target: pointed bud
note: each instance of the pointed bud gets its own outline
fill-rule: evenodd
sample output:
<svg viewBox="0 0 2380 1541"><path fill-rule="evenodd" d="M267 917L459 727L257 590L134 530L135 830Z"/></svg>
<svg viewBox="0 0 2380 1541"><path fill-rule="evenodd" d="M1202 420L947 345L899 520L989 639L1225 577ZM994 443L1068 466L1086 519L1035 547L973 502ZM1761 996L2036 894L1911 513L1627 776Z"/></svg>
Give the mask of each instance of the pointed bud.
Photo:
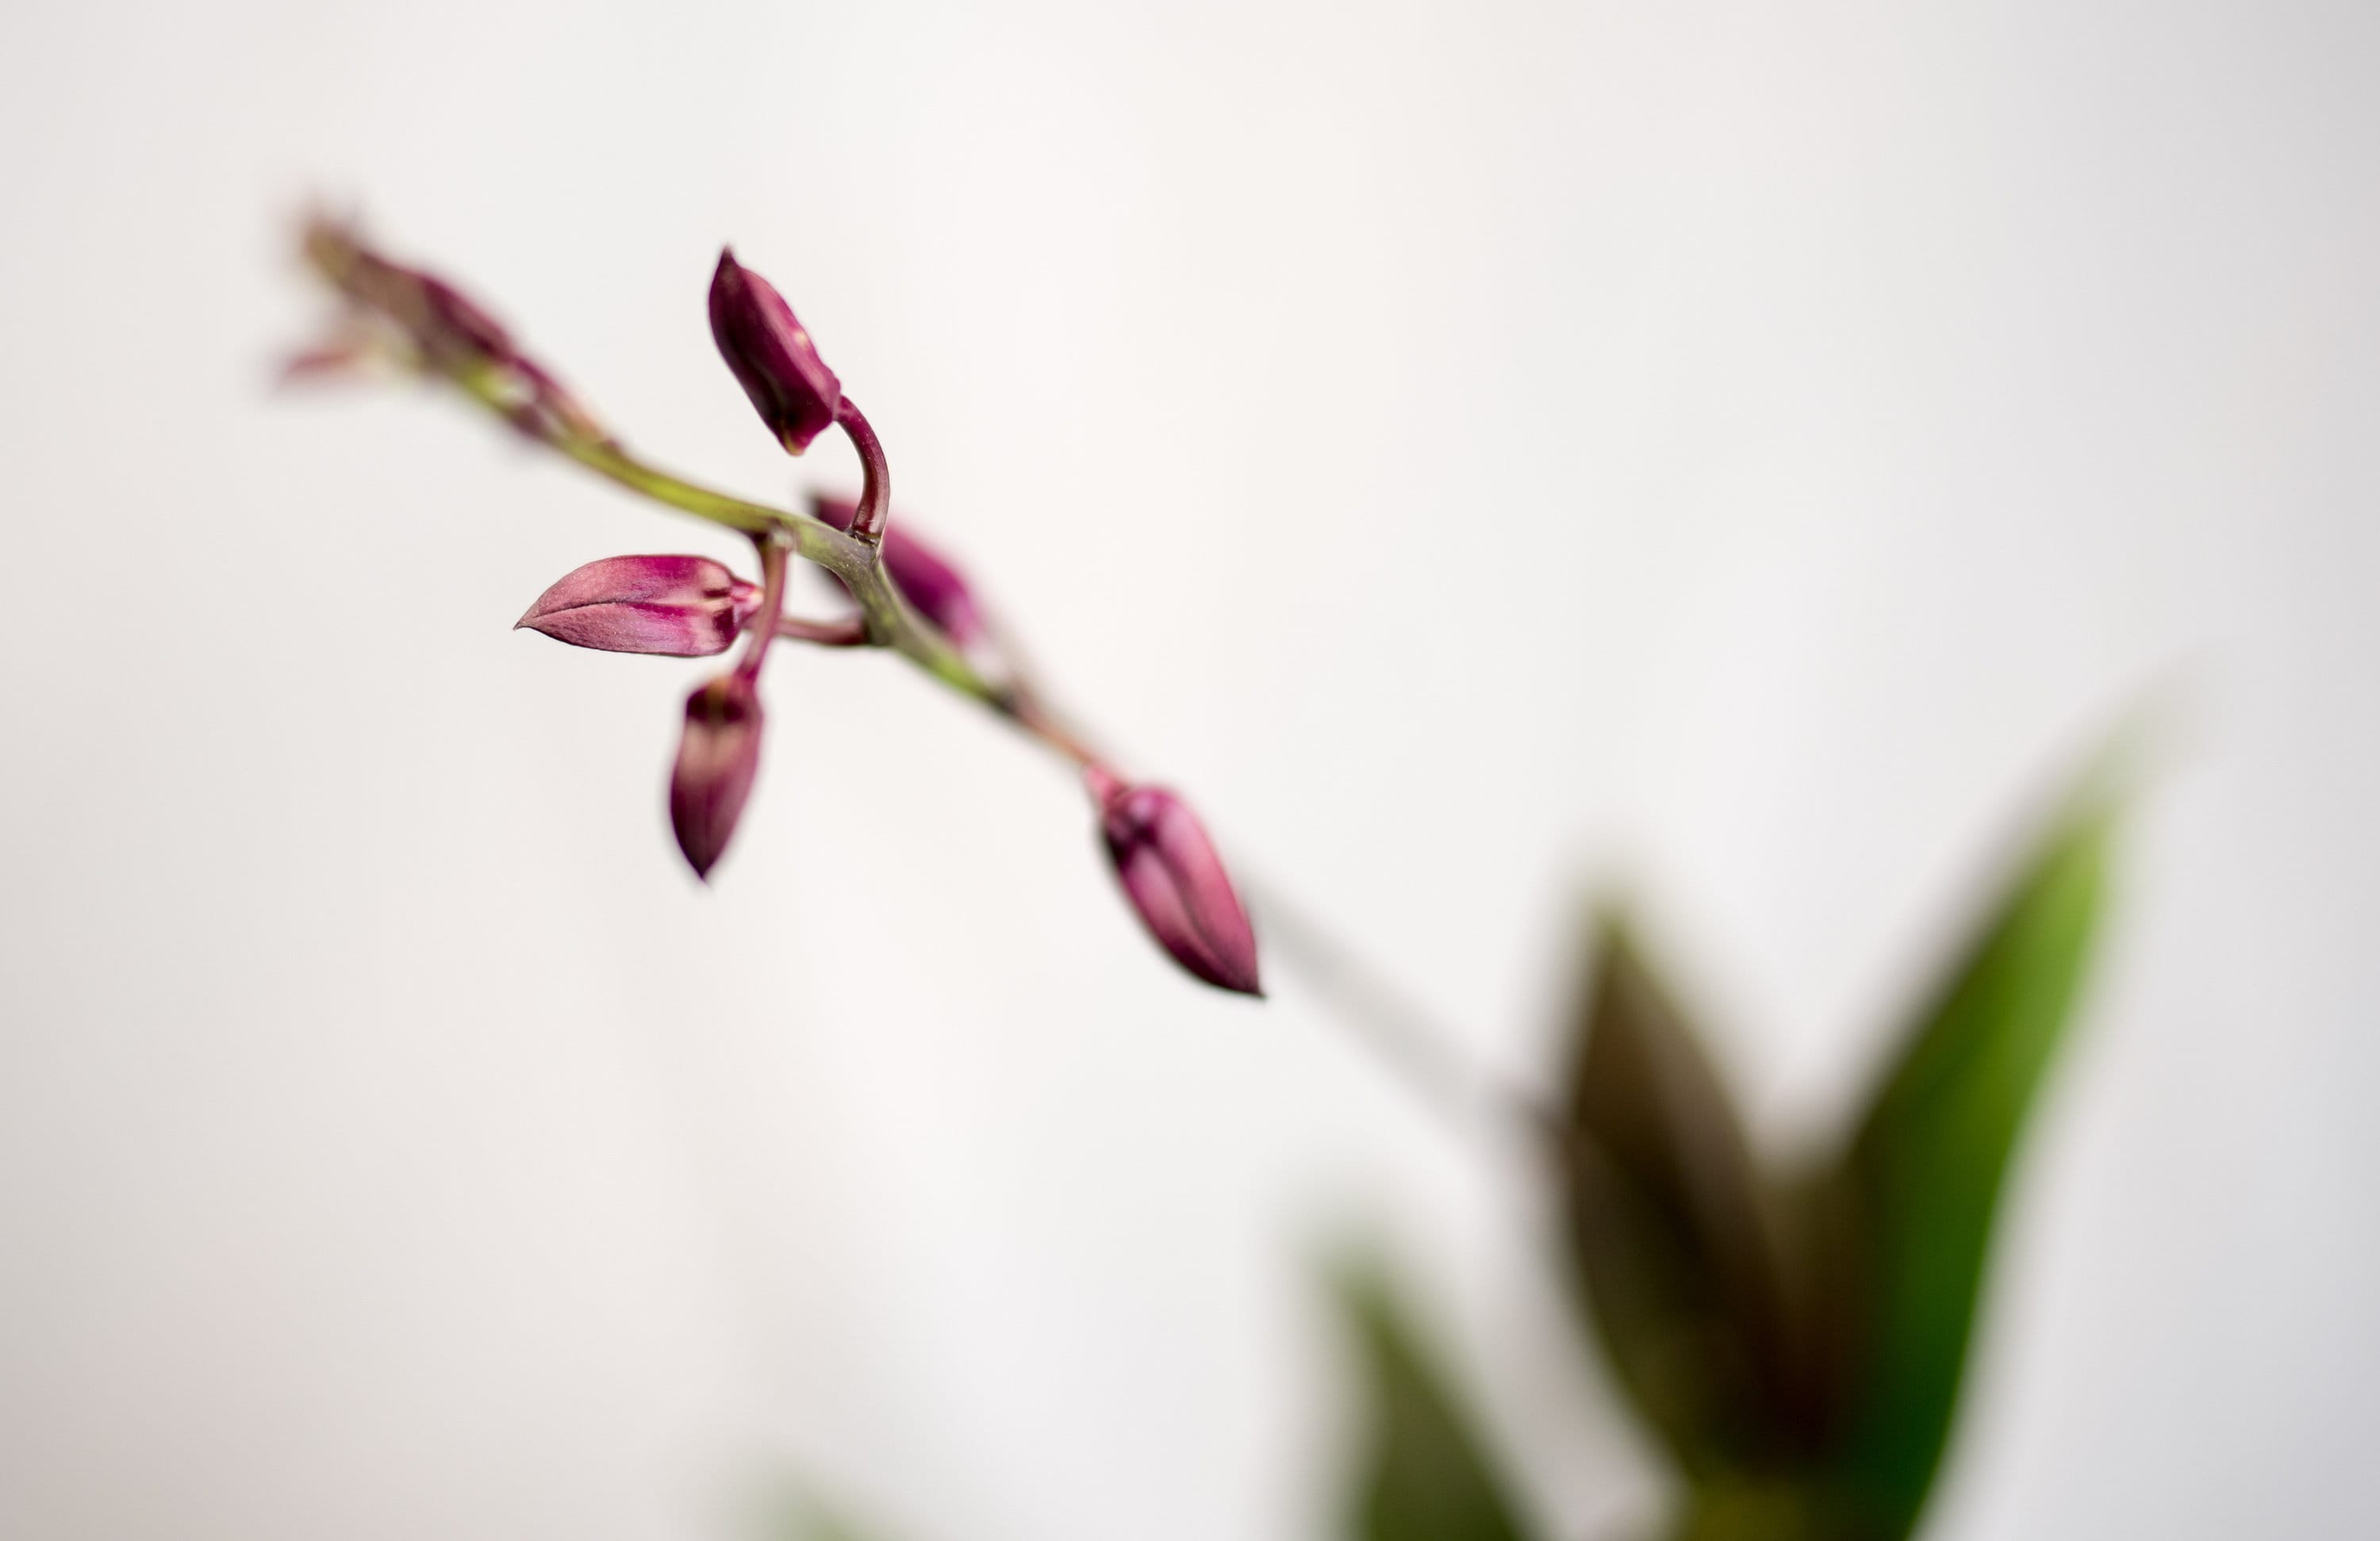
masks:
<svg viewBox="0 0 2380 1541"><path fill-rule="evenodd" d="M738 671L710 681L688 698L682 740L670 787L670 814L678 844L697 875L705 880L732 837L756 776L763 726L761 705L753 681Z"/></svg>
<svg viewBox="0 0 2380 1541"><path fill-rule="evenodd" d="M907 532L903 520L889 524L880 548L885 571L900 592L929 621L962 648L984 636L985 623L963 572L932 547ZM811 502L814 516L838 529L848 530L857 512L855 502L813 493Z"/></svg>
<svg viewBox="0 0 2380 1541"><path fill-rule="evenodd" d="M394 323L430 362L450 369L512 365L517 357L507 331L473 300L447 282L432 274L393 261L366 245L352 227L319 214L309 221L303 237L306 254L332 283L357 304Z"/></svg>
<svg viewBox="0 0 2380 1541"><path fill-rule="evenodd" d="M1103 839L1126 895L1152 937L1187 971L1218 988L1260 997L1256 943L1250 923L1209 837L1187 805L1170 790L1152 786L1127 786L1096 766L1087 773L1091 792L1101 807Z"/></svg>
<svg viewBox="0 0 2380 1541"><path fill-rule="evenodd" d="M783 297L765 279L736 263L731 250L722 249L711 285L708 305L713 335L720 351L763 420L790 454L798 455L834 421L841 399L840 382L820 359L810 338Z"/></svg>
<svg viewBox="0 0 2380 1541"><path fill-rule="evenodd" d="M516 358L515 346L508 332L479 305L451 285L433 275L391 266L392 271L418 283L427 323L422 332L426 345L433 354L448 358L509 365Z"/></svg>
<svg viewBox="0 0 2380 1541"><path fill-rule="evenodd" d="M722 564L696 555L620 556L590 563L573 571L548 588L516 624L571 645L602 650L684 657L710 656L728 649L761 603L759 586L738 578Z"/></svg>

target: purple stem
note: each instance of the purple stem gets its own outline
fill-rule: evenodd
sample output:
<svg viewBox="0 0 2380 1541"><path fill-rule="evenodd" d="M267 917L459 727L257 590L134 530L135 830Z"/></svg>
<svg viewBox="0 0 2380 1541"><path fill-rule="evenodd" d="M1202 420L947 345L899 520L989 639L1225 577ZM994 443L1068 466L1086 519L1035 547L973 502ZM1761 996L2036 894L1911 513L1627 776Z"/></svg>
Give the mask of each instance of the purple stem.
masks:
<svg viewBox="0 0 2380 1541"><path fill-rule="evenodd" d="M848 532L853 537L873 547L880 543L889 514L890 484L889 467L878 437L859 409L844 395L837 406L835 421L850 438L863 461L863 490Z"/></svg>
<svg viewBox="0 0 2380 1541"><path fill-rule="evenodd" d="M736 666L736 673L748 681L757 679L780 625L786 584L787 547L783 541L771 536L755 539L762 568L764 584L761 604L751 622L745 652Z"/></svg>
<svg viewBox="0 0 2380 1541"><path fill-rule="evenodd" d="M854 615L836 620L820 621L793 616L781 616L776 634L781 637L829 647L855 647L866 645L869 639L865 617Z"/></svg>

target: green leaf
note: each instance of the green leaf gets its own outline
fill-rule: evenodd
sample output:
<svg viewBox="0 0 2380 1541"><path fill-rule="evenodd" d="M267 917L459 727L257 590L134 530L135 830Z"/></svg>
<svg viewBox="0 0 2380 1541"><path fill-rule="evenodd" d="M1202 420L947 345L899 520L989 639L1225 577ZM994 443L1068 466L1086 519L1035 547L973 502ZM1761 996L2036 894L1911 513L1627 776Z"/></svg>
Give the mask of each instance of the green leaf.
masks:
<svg viewBox="0 0 2380 1541"><path fill-rule="evenodd" d="M1593 987L1584 992L1575 1025L1579 1038L1560 1136L1567 1240L1591 1319L1614 1371L1637 1407L1696 1482L1776 1462L1789 1451L1795 1430L1789 1321L1775 1209L1755 1168L1734 1107L1682 1013L1620 916L1600 917L1590 951Z"/></svg>
<svg viewBox="0 0 2380 1541"><path fill-rule="evenodd" d="M1856 1530L1830 1526L1825 1514L1803 1485L1790 1478L1745 1486L1722 1483L1694 1488L1666 1535L1666 1541L1853 1541Z"/></svg>
<svg viewBox="0 0 2380 1541"><path fill-rule="evenodd" d="M767 1541L875 1541L880 1533L858 1525L844 1512L824 1499L807 1485L786 1482L769 1502L767 1519L762 1533Z"/></svg>
<svg viewBox="0 0 2380 1541"><path fill-rule="evenodd" d="M1341 1299L1360 1343L1368 1371L1370 1432L1352 1505L1350 1534L1363 1541L1520 1541L1529 1533L1483 1444L1385 1287L1371 1275L1352 1273L1342 1280Z"/></svg>
<svg viewBox="0 0 2380 1541"><path fill-rule="evenodd" d="M2098 798L2060 819L2035 849L1921 1018L1828 1186L1845 1229L1841 1252L1855 1320L1838 1479L1864 1534L1903 1536L1913 1528L1948 1441L1985 1268L1993 1220L2011 1154L2072 1011L2100 907L2114 807Z"/></svg>
<svg viewBox="0 0 2380 1541"><path fill-rule="evenodd" d="M872 1541L871 1534L864 1532L851 1524L844 1517L822 1511L812 1514L806 1528L792 1533L800 1541Z"/></svg>

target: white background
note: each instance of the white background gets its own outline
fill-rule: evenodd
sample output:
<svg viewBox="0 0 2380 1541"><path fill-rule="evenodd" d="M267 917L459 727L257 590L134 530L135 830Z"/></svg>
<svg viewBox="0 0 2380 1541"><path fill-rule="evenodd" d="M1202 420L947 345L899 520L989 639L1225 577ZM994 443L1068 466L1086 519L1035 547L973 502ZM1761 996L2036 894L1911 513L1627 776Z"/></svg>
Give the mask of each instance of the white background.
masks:
<svg viewBox="0 0 2380 1541"><path fill-rule="evenodd" d="M1545 1073L1583 896L1621 883L1643 900L1766 1136L1807 1136L1847 1104L2003 833L2131 702L2170 703L2086 1027L2022 1163L1964 1438L1934 1537L2368 1536L2380 1377L2378 711L2379 11L2353 4L1180 6L25 5L0 19L0 403L6 493L0 711L0 1534L34 1538L647 1538L748 1535L761 1496L797 1474L917 1541L1233 1541L1329 1534L1347 1405L1319 1268L1351 1244L1394 1258L1557 1534L1608 1536L1657 1512L1665 1489L1570 1333L1515 1154L1434 1123L1273 959L1277 999L1257 1008L1187 985L1134 931L1059 769L888 659L786 653L769 673L772 732L758 800L710 892L682 870L661 808L678 699L704 666L579 653L505 628L547 581L600 554L735 546L532 455L451 405L400 388L273 399L269 363L318 312L285 248L310 193L358 206L387 242L468 282L653 455L760 496L793 485L708 341L702 291L722 239L784 287L892 450L901 507L967 559L1078 710L1518 1079ZM831 444L794 470L847 489L849 452Z"/></svg>

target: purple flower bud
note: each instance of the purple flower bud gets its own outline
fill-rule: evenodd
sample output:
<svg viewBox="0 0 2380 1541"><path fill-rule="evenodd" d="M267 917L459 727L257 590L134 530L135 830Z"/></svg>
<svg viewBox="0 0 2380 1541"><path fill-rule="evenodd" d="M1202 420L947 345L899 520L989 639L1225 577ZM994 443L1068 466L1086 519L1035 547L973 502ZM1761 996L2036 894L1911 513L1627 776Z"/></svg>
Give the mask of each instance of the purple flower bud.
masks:
<svg viewBox="0 0 2380 1541"><path fill-rule="evenodd" d="M353 229L325 216L310 219L304 239L307 256L352 302L392 322L429 362L447 370L511 366L517 358L516 348L506 330L473 300L440 277L394 261L367 246Z"/></svg>
<svg viewBox="0 0 2380 1541"><path fill-rule="evenodd" d="M1099 767L1087 771L1087 783L1101 807L1103 837L1125 894L1152 937L1184 967L1197 977L1222 989L1260 997L1256 943L1250 923L1210 839L1191 809L1172 791L1157 786L1127 786Z"/></svg>
<svg viewBox="0 0 2380 1541"><path fill-rule="evenodd" d="M896 589L929 621L962 648L984 636L985 623L964 574L931 546L908 533L902 520L889 524L880 548L882 563ZM838 529L848 530L857 512L855 502L813 493L811 503L814 516Z"/></svg>
<svg viewBox="0 0 2380 1541"><path fill-rule="evenodd" d="M723 564L697 555L618 556L588 564L563 577L545 591L516 624L572 645L601 650L687 657L714 655L729 649L760 604L761 591L758 585L735 577Z"/></svg>
<svg viewBox="0 0 2380 1541"><path fill-rule="evenodd" d="M670 787L670 814L680 848L699 879L705 880L734 833L757 772L764 717L755 683L739 670L715 678L694 692L687 699L683 736Z"/></svg>
<svg viewBox="0 0 2380 1541"><path fill-rule="evenodd" d="M834 421L841 396L839 380L820 359L810 338L783 297L765 279L736 263L730 249L722 249L708 297L710 323L719 350L764 421L790 454L798 455Z"/></svg>
<svg viewBox="0 0 2380 1541"><path fill-rule="evenodd" d="M511 364L516 358L514 345L506 330L474 301L449 284L434 275L390 266L392 271L418 283L427 323L422 332L427 345L433 353L460 359L480 359L497 364Z"/></svg>

